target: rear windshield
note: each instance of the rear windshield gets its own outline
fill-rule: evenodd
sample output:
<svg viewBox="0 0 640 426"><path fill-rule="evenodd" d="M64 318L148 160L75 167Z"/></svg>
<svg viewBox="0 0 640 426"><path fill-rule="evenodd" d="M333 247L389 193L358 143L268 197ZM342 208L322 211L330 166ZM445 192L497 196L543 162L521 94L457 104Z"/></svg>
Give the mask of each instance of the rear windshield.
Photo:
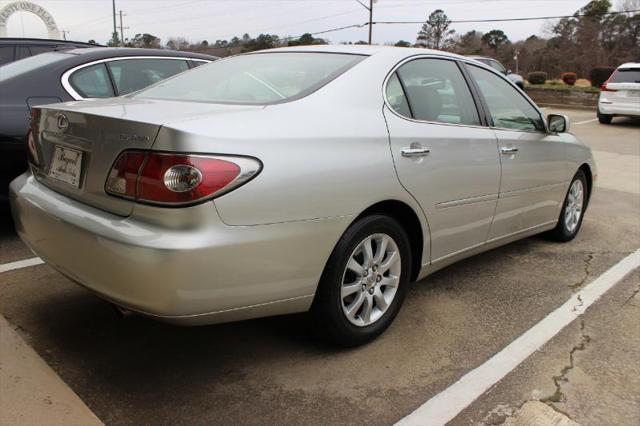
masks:
<svg viewBox="0 0 640 426"><path fill-rule="evenodd" d="M0 82L5 81L20 74L32 71L38 68L52 64L70 57L69 54L54 52L45 53L23 59L1 66L0 67Z"/></svg>
<svg viewBox="0 0 640 426"><path fill-rule="evenodd" d="M636 68L619 69L615 71L610 80L610 83L640 83L640 67Z"/></svg>
<svg viewBox="0 0 640 426"><path fill-rule="evenodd" d="M279 53L248 54L217 61L200 67L157 84L134 95L137 98L145 98L218 103L231 103L264 105L283 102L305 96L326 84L365 58L367 56L346 54L293 52Z"/></svg>

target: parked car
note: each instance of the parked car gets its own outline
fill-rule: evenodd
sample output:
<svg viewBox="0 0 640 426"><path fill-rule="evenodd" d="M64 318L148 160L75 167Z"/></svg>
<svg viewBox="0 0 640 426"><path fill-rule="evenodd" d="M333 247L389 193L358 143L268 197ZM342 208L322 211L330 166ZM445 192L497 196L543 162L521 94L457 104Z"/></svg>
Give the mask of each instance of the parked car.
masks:
<svg viewBox="0 0 640 426"><path fill-rule="evenodd" d="M507 78L520 88L524 90L524 79L521 75L513 73L513 72L505 67L498 61L494 59L489 57L475 56L471 56L471 58L478 61L490 66L506 76Z"/></svg>
<svg viewBox="0 0 640 426"><path fill-rule="evenodd" d="M607 81L602 85L599 97L597 115L600 123L606 124L610 124L614 116L640 117L640 63L627 63L618 67Z"/></svg>
<svg viewBox="0 0 640 426"><path fill-rule="evenodd" d="M100 45L72 41L49 39L27 38L0 38L0 66L15 61L39 54L54 51L58 51L68 49L95 47Z"/></svg>
<svg viewBox="0 0 640 426"><path fill-rule="evenodd" d="M143 88L160 80L216 59L212 56L186 52L150 49L106 48L97 48L93 47L45 53L8 64L0 67L0 154L0 197L6 196L9 181L27 169L25 139L28 130L29 110L38 105L67 101L120 96Z"/></svg>
<svg viewBox="0 0 640 426"><path fill-rule="evenodd" d="M206 324L311 310L314 326L332 341L347 346L367 342L386 330L400 309L409 284L461 258L544 231L560 241L570 241L579 231L597 173L590 149L568 132L568 118L558 115L545 116L528 97L494 69L467 58L438 51L372 46L318 46L275 49L219 60L130 95L114 99L63 103L34 109L29 144L31 169L11 183L11 204L17 231L26 244L50 265L107 300L127 310L179 324Z"/></svg>

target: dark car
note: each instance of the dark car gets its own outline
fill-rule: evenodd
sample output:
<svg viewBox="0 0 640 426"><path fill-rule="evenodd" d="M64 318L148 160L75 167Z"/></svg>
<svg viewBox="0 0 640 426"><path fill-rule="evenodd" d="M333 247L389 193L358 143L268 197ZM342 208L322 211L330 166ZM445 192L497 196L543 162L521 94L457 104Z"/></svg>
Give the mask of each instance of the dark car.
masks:
<svg viewBox="0 0 640 426"><path fill-rule="evenodd" d="M216 57L195 53L153 49L115 48L94 47L50 52L20 60L0 67L0 162L0 198L6 197L9 182L26 169L26 158L25 139L28 133L30 109L35 106L69 101L120 96L136 91L164 79L202 64L213 61Z"/></svg>
<svg viewBox="0 0 640 426"><path fill-rule="evenodd" d="M100 45L63 40L30 38L0 38L0 66L15 61L43 53L68 49L84 48L95 47Z"/></svg>

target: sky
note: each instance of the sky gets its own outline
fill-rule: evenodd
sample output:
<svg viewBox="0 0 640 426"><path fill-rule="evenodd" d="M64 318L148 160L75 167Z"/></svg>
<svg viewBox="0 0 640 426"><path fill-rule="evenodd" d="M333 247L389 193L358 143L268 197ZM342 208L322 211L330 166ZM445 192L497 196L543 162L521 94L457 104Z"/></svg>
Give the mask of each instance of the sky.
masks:
<svg viewBox="0 0 640 426"><path fill-rule="evenodd" d="M116 9L124 12L125 38L133 37L136 33L149 33L161 38L165 42L171 37L183 37L192 42L206 40L212 43L219 39L227 39L247 33L254 37L263 32L282 36L298 36L307 32L319 32L329 29L368 22L368 11L355 0L116 0ZM443 9L451 20L494 19L570 15L588 3L588 0L378 0L374 5L374 21L424 21L433 10ZM61 30L68 30L67 39L82 41L92 39L105 44L113 32L112 0L31 0L49 11ZM513 42L534 35L544 35L545 21L538 21L452 24L451 28L461 34L473 29L485 32L498 28L503 30ZM36 16L26 12L19 12L10 17L8 23L8 37L47 37L45 26ZM421 25L417 24L399 25L374 25L373 42L382 44L404 40L414 42ZM367 40L368 29L364 27L347 29L320 35L334 43ZM11 2L0 0L0 9Z"/></svg>

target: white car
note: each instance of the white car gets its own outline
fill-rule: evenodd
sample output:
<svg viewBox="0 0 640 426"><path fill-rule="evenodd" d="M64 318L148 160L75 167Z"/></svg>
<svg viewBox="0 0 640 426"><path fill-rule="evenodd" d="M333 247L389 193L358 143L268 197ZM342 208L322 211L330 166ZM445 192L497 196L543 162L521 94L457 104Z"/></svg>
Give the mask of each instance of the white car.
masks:
<svg viewBox="0 0 640 426"><path fill-rule="evenodd" d="M600 123L606 124L610 124L614 116L621 116L640 117L640 63L627 63L618 67L607 81L602 85L598 105L597 115Z"/></svg>

